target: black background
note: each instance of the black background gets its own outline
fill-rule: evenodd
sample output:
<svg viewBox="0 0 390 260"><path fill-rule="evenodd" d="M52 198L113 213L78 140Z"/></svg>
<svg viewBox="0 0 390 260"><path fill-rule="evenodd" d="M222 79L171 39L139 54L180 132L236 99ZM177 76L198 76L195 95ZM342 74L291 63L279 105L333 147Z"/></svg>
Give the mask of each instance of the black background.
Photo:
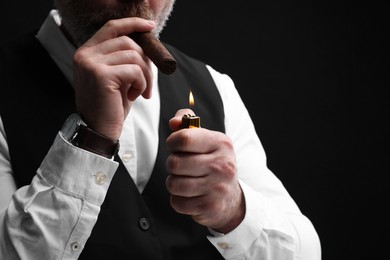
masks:
<svg viewBox="0 0 390 260"><path fill-rule="evenodd" d="M163 40L204 61L232 77L252 117L267 154L269 167L283 182L304 213L311 219L320 236L324 260L365 259L378 259L386 250L389 235L388 190L389 160L388 145L389 123L388 101L389 73L388 28L389 4L365 3L342 1L299 1L277 0L243 1L178 0L171 18L161 36ZM40 25L51 6L51 0L22 1L3 3L0 19L1 43Z"/></svg>

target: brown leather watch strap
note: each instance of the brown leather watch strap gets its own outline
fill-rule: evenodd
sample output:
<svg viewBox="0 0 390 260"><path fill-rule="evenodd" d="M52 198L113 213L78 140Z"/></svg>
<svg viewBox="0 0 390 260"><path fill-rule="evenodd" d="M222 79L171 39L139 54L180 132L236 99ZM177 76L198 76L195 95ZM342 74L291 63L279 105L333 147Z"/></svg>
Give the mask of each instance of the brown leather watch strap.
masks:
<svg viewBox="0 0 390 260"><path fill-rule="evenodd" d="M78 147L83 149L97 154L108 158L112 158L119 150L119 140L114 140L107 137L99 133L94 131L86 126L81 124L78 128L76 132L71 141L72 144Z"/></svg>

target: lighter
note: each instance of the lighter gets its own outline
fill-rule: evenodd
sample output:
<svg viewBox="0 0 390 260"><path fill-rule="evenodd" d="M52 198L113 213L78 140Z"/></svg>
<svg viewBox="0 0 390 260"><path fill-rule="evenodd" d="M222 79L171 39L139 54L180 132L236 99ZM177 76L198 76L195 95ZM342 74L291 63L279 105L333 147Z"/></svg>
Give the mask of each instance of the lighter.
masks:
<svg viewBox="0 0 390 260"><path fill-rule="evenodd" d="M189 114L185 114L182 118L182 122L181 127L184 128L199 128L200 126L200 117L198 116L193 115Z"/></svg>

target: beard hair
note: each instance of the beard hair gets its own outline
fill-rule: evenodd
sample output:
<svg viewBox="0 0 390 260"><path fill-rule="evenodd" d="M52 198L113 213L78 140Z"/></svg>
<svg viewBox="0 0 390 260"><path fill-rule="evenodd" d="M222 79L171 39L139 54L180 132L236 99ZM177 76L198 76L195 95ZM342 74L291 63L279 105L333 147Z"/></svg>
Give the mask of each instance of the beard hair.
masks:
<svg viewBox="0 0 390 260"><path fill-rule="evenodd" d="M139 17L150 20L154 20L156 23L156 27L154 30L155 35L158 37L160 33L165 26L168 19L172 11L175 0L171 0L164 8L160 16L155 17L146 2L142 0L126 1L121 1L114 5L100 7L96 7L87 1L81 0L55 0L55 5L61 17L61 25L66 31L67 35L75 46L78 47L85 43L90 38L108 21L114 19L118 19L128 17Z"/></svg>

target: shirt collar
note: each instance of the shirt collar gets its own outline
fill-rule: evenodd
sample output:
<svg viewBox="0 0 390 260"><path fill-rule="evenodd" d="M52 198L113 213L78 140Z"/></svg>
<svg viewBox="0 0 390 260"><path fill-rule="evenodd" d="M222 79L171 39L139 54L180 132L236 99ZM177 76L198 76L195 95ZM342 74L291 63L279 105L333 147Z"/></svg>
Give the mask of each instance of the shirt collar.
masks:
<svg viewBox="0 0 390 260"><path fill-rule="evenodd" d="M75 47L71 43L64 35L60 28L61 23L61 19L58 13L58 11L53 9L50 12L48 16L42 25L36 36L39 41L48 52L70 83L73 84L72 59L73 55L75 51Z"/></svg>

